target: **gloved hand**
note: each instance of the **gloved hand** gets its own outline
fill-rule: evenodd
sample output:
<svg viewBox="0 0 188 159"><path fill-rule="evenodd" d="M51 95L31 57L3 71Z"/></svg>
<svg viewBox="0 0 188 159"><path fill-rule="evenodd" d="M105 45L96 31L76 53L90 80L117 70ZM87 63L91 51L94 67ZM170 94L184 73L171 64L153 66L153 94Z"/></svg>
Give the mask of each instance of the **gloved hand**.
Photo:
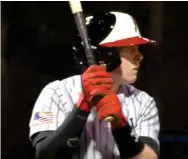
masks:
<svg viewBox="0 0 188 159"><path fill-rule="evenodd" d="M104 94L103 92L111 89L113 84L113 80L111 74L107 72L106 71L104 66L100 66L95 65L91 66L90 66L81 76L83 91L80 96L79 100L77 103L77 107L83 111L88 112L89 112L92 106L92 104L91 102L93 97L97 95ZM97 94L95 94L95 90L98 89Z"/></svg>
<svg viewBox="0 0 188 159"><path fill-rule="evenodd" d="M105 90L104 92L103 90L103 96L104 96L96 105L97 116L99 120L103 120L107 117L109 116L113 116L114 118L115 119L111 122L112 128L112 129L116 129L124 127L127 123L128 123L126 118L123 114L121 110L121 105L119 100L117 96L113 91L109 90ZM101 92L95 89L92 93L97 94Z"/></svg>

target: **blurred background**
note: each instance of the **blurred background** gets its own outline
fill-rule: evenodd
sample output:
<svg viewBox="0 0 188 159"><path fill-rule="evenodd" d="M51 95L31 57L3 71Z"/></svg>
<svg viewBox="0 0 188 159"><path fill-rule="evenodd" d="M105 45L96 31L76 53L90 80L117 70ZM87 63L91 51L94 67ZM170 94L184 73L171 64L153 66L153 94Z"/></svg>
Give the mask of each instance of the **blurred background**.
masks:
<svg viewBox="0 0 188 159"><path fill-rule="evenodd" d="M62 79L78 73L74 63L73 54L71 51L70 46L75 27L75 23L67 2L10 2L1 2L1 103L1 152L2 158L21 159L34 159L34 151L28 138L29 130L28 124L34 103L43 87L50 82L57 79ZM83 7L85 15L95 12L116 10L129 13L138 21L142 34L158 41L157 45L144 47L142 51L145 57L143 62L138 81L135 85L139 88L147 92L156 99L160 115L161 127L160 137L161 145L161 159L167 158L174 159L188 159L188 119L187 115L188 109L188 64L187 60L188 56L188 11L188 2L164 2L160 1L156 2L137 2L135 1L131 2L115 1L95 2L83 1Z"/></svg>

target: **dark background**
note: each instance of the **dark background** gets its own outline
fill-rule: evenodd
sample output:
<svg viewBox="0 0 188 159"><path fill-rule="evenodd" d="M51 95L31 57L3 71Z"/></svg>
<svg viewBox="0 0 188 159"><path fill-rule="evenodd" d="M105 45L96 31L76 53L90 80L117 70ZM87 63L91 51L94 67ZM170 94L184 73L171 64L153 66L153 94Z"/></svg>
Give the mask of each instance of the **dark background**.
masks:
<svg viewBox="0 0 188 159"><path fill-rule="evenodd" d="M75 27L75 23L67 2L1 2L1 78L2 82L1 89L2 93L1 102L2 100L1 109L2 120L1 135L2 143L1 147L2 158L9 158L30 159L34 158L34 151L28 138L29 130L28 124L33 106L36 99L42 88L51 81L64 78L73 75L77 73L74 63L72 52L70 50L71 41ZM140 26L142 34L158 41L158 44L154 46L147 46L143 48L143 53L145 57L143 62L138 82L136 83L137 87L147 92L151 95L155 97L159 110L161 123L161 133L160 137L161 143L161 158L182 159L188 158L188 136L188 119L187 115L188 109L188 84L188 64L187 60L188 56L188 28L188 2L126 2L111 1L107 2L83 2L83 8L86 15L96 11L104 11L117 10L129 13L134 16Z"/></svg>

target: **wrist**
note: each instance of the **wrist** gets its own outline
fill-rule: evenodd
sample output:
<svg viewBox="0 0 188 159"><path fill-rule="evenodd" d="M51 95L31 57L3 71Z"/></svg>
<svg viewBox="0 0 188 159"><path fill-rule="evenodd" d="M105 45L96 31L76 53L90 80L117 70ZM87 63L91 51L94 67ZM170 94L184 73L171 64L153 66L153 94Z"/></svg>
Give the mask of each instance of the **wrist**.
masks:
<svg viewBox="0 0 188 159"><path fill-rule="evenodd" d="M76 104L77 107L81 110L85 112L90 112L90 110L91 108L89 103L84 93L85 92L81 92L78 102Z"/></svg>
<svg viewBox="0 0 188 159"><path fill-rule="evenodd" d="M112 130L117 130L122 128L126 125L128 124L127 120L121 112L119 116L114 116L114 120L111 122L111 126Z"/></svg>
<svg viewBox="0 0 188 159"><path fill-rule="evenodd" d="M138 137L132 133L132 128L128 125L130 124L126 124L124 127L117 129L112 130L112 133L117 144L118 148L120 152L121 157L130 158L131 158L139 154L144 148L144 143L138 139Z"/></svg>

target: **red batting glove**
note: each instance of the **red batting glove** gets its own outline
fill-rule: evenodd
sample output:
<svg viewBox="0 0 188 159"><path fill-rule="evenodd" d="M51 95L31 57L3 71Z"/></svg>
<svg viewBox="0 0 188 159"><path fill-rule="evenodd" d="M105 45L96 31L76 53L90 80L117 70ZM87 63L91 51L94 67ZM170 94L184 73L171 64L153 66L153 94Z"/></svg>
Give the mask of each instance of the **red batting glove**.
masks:
<svg viewBox="0 0 188 159"><path fill-rule="evenodd" d="M79 100L77 103L77 107L86 112L89 112L91 108L91 100L95 95L96 94L91 94L93 90L98 90L98 94L104 94L103 92L111 89L113 84L113 80L111 74L107 72L106 72L105 68L101 66L93 65L94 66L90 66L81 76L83 91L80 96Z"/></svg>
<svg viewBox="0 0 188 159"><path fill-rule="evenodd" d="M128 123L126 118L123 114L121 109L121 105L119 100L116 94L112 91L106 90L106 92L102 92L105 94L103 94L104 96L96 105L97 116L99 120L103 120L107 117L112 116L114 117L114 119L111 123L112 127L112 129L115 129L123 127ZM97 95L98 93L98 91L96 90L91 93Z"/></svg>

